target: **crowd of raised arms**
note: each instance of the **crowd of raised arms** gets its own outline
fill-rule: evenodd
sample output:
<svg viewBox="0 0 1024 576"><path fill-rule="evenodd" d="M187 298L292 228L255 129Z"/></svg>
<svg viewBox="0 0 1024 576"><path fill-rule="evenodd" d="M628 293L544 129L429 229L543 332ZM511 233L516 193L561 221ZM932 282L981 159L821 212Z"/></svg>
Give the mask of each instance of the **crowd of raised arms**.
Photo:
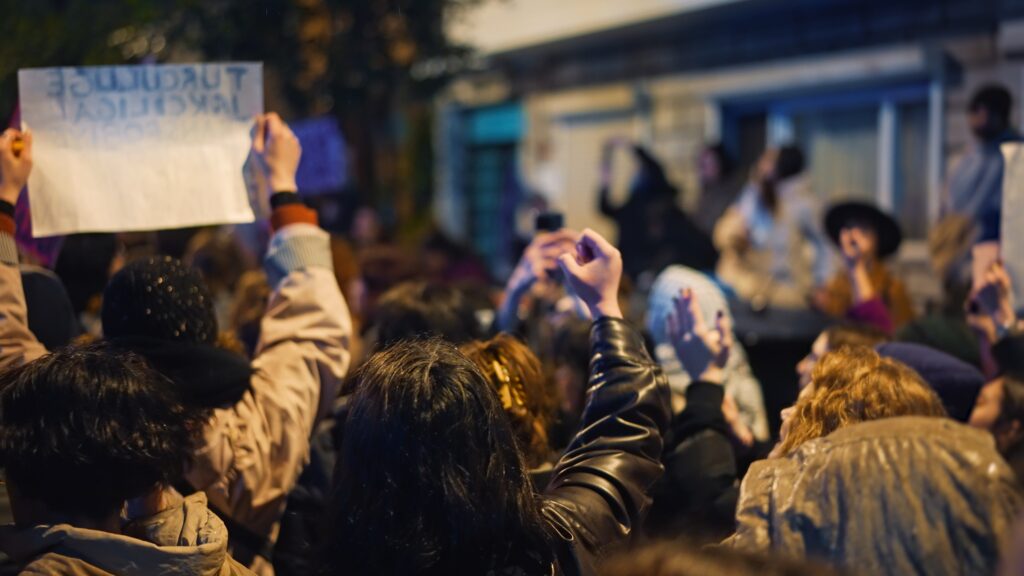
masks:
<svg viewBox="0 0 1024 576"><path fill-rule="evenodd" d="M256 118L251 149L272 191L262 238L244 243L231 227L154 234L87 234L68 236L52 270L34 267L17 245L14 209L33 169L33 134L9 129L0 136L0 464L3 474L0 574L137 575L560 575L571 576L1020 574L1024 567L1024 351L1010 273L998 258L978 269L976 246L1000 241L1001 189L980 189L1003 160L991 145L1011 138L1009 94L988 86L971 101L967 117L979 141L972 157L952 176L941 219L931 232L935 271L945 288L942 302L923 315L888 259L902 241L898 222L871 204L850 202L819 209L802 151L792 145L767 151L749 173L737 177L722 146L708 146L699 157L702 193L696 213L681 212L664 169L645 147L613 139L605 148L597 206L618 225L618 239L553 225L526 238L517 265L496 283L472 253L437 233L412 254L388 239L371 210L362 210L344 235L325 231L295 185L302 148L289 126L273 113ZM759 379L738 327L752 318L775 329L814 326L819 335L799 366L799 397L777 417L765 411L764 392L773 384ZM633 151L638 167L628 200L619 206L610 198L611 153L620 144Z"/></svg>

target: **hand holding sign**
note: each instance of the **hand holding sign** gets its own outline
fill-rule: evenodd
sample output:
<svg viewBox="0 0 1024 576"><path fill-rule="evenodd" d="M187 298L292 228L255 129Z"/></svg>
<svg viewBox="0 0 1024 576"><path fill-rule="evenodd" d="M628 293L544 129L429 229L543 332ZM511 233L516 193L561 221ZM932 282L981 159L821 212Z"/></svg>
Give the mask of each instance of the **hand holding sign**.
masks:
<svg viewBox="0 0 1024 576"><path fill-rule="evenodd" d="M276 112L257 117L252 146L253 151L260 160L271 192L297 192L296 176L302 152L300 143L288 125L283 122Z"/></svg>
<svg viewBox="0 0 1024 576"><path fill-rule="evenodd" d="M40 236L85 232L152 230L214 224L252 222L254 216L242 171L250 152L252 119L263 113L262 67L254 62L33 69L18 71L22 119L34 130L34 165L28 187L32 205L33 234Z"/></svg>
<svg viewBox="0 0 1024 576"><path fill-rule="evenodd" d="M10 127L0 135L0 199L13 205L16 204L21 191L25 187L32 169L32 134L27 131L23 133Z"/></svg>

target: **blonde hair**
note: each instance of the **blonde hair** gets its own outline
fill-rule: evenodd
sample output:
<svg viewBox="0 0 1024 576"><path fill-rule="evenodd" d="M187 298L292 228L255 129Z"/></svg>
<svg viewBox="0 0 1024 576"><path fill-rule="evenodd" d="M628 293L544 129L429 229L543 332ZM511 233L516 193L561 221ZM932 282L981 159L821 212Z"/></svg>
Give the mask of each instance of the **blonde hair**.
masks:
<svg viewBox="0 0 1024 576"><path fill-rule="evenodd" d="M526 345L513 336L502 333L486 341L472 341L460 347L460 351L476 365L497 393L521 449L529 466L534 469L544 463L550 455L548 429L554 419L555 399L540 360Z"/></svg>
<svg viewBox="0 0 1024 576"><path fill-rule="evenodd" d="M843 427L857 423L899 416L946 416L945 411L940 400L933 390L911 369L897 361L881 357L873 349L863 346L849 346L827 353L818 363L812 372L813 392L797 400L789 425L788 433L774 453L781 455L790 454L807 441L823 437Z"/></svg>

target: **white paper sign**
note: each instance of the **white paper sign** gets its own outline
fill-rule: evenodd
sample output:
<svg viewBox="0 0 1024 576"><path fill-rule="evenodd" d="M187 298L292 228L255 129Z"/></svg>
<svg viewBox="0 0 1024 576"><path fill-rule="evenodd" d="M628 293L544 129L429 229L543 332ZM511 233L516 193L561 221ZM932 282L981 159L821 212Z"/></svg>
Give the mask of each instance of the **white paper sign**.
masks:
<svg viewBox="0 0 1024 576"><path fill-rule="evenodd" d="M1013 282L1015 294L1015 302L1018 309L1024 304L1024 237L1022 233L1024 229L1024 145L1017 143L1008 143L1001 146L1004 162L1003 191L1001 219L1001 257Z"/></svg>
<svg viewBox="0 0 1024 576"><path fill-rule="evenodd" d="M28 184L35 237L80 232L152 230L211 224L252 222L254 218L243 178L243 166L249 153L253 117L263 112L262 65L257 63L219 63L215 64L159 65L33 69L18 71L22 123L34 133L34 167Z"/></svg>

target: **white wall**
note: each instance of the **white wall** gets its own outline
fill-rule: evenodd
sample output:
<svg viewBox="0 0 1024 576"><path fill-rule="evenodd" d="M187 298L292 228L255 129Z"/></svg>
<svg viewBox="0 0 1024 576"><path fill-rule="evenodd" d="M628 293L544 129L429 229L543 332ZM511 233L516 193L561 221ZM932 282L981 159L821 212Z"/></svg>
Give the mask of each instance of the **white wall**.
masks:
<svg viewBox="0 0 1024 576"><path fill-rule="evenodd" d="M447 29L449 36L456 41L469 44L486 53L493 53L588 33L730 2L737 0L489 0L448 21Z"/></svg>

